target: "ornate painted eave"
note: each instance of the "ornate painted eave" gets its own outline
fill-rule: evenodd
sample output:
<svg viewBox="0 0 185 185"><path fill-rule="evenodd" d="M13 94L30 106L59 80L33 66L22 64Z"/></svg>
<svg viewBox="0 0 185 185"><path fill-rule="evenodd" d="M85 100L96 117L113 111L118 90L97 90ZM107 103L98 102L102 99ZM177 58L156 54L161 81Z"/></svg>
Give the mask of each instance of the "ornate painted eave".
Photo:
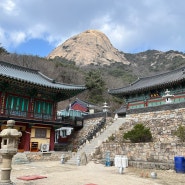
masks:
<svg viewBox="0 0 185 185"><path fill-rule="evenodd" d="M129 94L133 94L135 93L142 92L155 89L161 88L165 88L178 83L185 82L185 67L178 69L168 72L153 76L142 78L139 79L133 83L128 86L122 87L123 88L112 89L108 90L108 93L116 96L123 97Z"/></svg>
<svg viewBox="0 0 185 185"><path fill-rule="evenodd" d="M67 99L76 95L82 92L86 89L85 85L79 85L65 84L59 83L54 80L49 78L37 70L35 70L12 64L1 61L0 62L0 80L5 82L22 85L22 86L30 88L30 89L35 87L36 88L42 90L40 91L44 91L47 89L49 92L57 94L57 101L59 101Z"/></svg>

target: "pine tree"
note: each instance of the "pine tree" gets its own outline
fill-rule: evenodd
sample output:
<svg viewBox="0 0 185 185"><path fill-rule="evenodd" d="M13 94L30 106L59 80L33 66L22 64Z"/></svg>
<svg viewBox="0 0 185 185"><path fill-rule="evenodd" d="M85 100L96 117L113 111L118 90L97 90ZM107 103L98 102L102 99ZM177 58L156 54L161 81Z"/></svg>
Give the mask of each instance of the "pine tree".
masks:
<svg viewBox="0 0 185 185"><path fill-rule="evenodd" d="M103 93L105 90L105 85L106 85L103 79L100 71L98 70L92 70L88 72L85 76L85 82L86 86L89 91L89 95L88 100L93 103L103 102L104 100Z"/></svg>
<svg viewBox="0 0 185 185"><path fill-rule="evenodd" d="M7 50L1 46L1 42L0 45L0 55L5 54L9 54Z"/></svg>

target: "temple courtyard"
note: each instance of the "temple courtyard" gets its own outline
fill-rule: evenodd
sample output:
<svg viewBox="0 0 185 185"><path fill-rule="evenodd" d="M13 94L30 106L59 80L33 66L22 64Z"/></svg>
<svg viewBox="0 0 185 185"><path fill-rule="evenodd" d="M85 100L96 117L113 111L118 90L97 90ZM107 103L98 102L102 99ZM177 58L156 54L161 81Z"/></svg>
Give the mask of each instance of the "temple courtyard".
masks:
<svg viewBox="0 0 185 185"><path fill-rule="evenodd" d="M159 170L145 169L141 169L130 167L124 169L123 173L120 173L118 169L114 166L109 167L102 164L98 164L94 162L90 162L85 166L76 166L64 164L61 164L60 161L44 161L40 162L33 162L26 164L12 164L11 179L16 185L44 185L48 184L53 185L124 185L181 185L185 184L185 173L177 173L173 170ZM152 172L154 172L157 174L157 178L152 178L151 175ZM41 178L39 179L33 179L35 178Z"/></svg>

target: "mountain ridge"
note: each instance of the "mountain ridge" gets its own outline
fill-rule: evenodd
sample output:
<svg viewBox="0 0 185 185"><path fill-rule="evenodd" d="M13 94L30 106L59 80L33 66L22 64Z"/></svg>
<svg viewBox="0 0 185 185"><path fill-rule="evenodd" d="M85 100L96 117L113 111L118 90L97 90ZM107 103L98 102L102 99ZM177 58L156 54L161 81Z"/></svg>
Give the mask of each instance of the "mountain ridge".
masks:
<svg viewBox="0 0 185 185"><path fill-rule="evenodd" d="M148 76L164 71L172 70L176 68L180 67L185 64L185 54L181 52L177 51L171 50L165 52L156 50L148 50L141 52L133 54L129 53L125 53L122 51L118 51L111 43L108 37L103 33L97 30L88 30L73 36L60 45L48 54L47 59L61 58L66 61L75 63L75 65L80 66L113 66L118 65L118 66L122 65L126 68L132 70L136 77Z"/></svg>
<svg viewBox="0 0 185 185"><path fill-rule="evenodd" d="M171 50L165 52L156 50L149 50L133 54L131 53L126 53L117 50L123 58L126 63L118 61L113 60L109 60L108 59L106 63L102 62L97 62L95 63L91 62L86 65L83 65L79 62L78 65L74 59L70 60L64 57L56 56L52 58L45 58L36 56L28 55L19 55L15 53L4 52L4 49L0 47L0 60L4 61L18 65L41 71L42 73L58 82L70 84L74 84L78 85L85 84L85 77L88 72L92 70L99 70L105 82L106 86L104 94L104 101L106 100L112 108L118 108L116 101L107 94L107 89L119 88L128 85L132 83L141 77L147 77L179 68L185 66L185 54L182 52ZM87 96L83 94L78 96L80 99L88 101ZM65 103L63 102L60 108L67 106L71 100L67 100ZM83 56L86 58L86 55ZM103 50L100 51L103 52ZM80 53L83 54L83 52Z"/></svg>

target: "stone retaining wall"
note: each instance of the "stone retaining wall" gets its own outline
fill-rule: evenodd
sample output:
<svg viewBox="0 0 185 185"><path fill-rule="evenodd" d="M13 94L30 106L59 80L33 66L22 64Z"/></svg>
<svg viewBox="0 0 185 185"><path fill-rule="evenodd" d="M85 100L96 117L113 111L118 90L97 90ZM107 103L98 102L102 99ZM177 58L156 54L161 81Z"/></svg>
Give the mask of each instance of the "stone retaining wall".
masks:
<svg viewBox="0 0 185 185"><path fill-rule="evenodd" d="M61 162L61 157L64 156L65 156L65 161L66 161L72 157L73 153L74 152L57 152L54 151L50 152L25 152L21 153L19 152L15 155L13 156L12 163L15 164L20 164L32 162L41 161L57 161ZM0 162L2 162L2 158L0 158Z"/></svg>
<svg viewBox="0 0 185 185"><path fill-rule="evenodd" d="M150 128L154 141L155 142L161 142L165 143L172 142L178 142L179 140L175 135L174 137L174 133L177 129L180 124L185 125L185 108L181 108L181 109L168 110L162 111L150 112L137 114L133 114L127 115L126 119L126 123L122 126L122 129L126 132L131 129L132 129L135 124L140 123L144 124L146 127Z"/></svg>
<svg viewBox="0 0 185 185"><path fill-rule="evenodd" d="M68 158L73 154L70 152L23 152L26 154L27 158L30 162L37 161L60 161L61 159L61 157L64 153L67 159Z"/></svg>
<svg viewBox="0 0 185 185"><path fill-rule="evenodd" d="M101 155L105 157L106 151L110 151L112 159L113 159L115 155L127 155L129 160L129 164L138 167L149 168L153 168L170 169L174 168L174 156L185 156L185 143L180 142L179 138L177 138L174 134L180 124L185 125L185 108L179 108L181 109L168 110L142 113L138 114L131 114L126 116L125 121L119 131L119 132L115 133L115 141L103 143L101 147L100 146ZM125 133L133 128L135 124L139 123L143 123L148 129L149 127L153 137L153 142L145 143L132 143L120 142L123 135Z"/></svg>
<svg viewBox="0 0 185 185"><path fill-rule="evenodd" d="M116 154L117 155L125 155L127 156L129 161L129 165L141 168L152 168L169 169L173 169L174 167L174 157L177 156L185 156L185 143L163 143L152 142L148 143L124 143L120 144L112 143L103 143L100 148L101 154L102 152L102 157L105 158L107 150L111 152L110 153L111 160L114 160Z"/></svg>

